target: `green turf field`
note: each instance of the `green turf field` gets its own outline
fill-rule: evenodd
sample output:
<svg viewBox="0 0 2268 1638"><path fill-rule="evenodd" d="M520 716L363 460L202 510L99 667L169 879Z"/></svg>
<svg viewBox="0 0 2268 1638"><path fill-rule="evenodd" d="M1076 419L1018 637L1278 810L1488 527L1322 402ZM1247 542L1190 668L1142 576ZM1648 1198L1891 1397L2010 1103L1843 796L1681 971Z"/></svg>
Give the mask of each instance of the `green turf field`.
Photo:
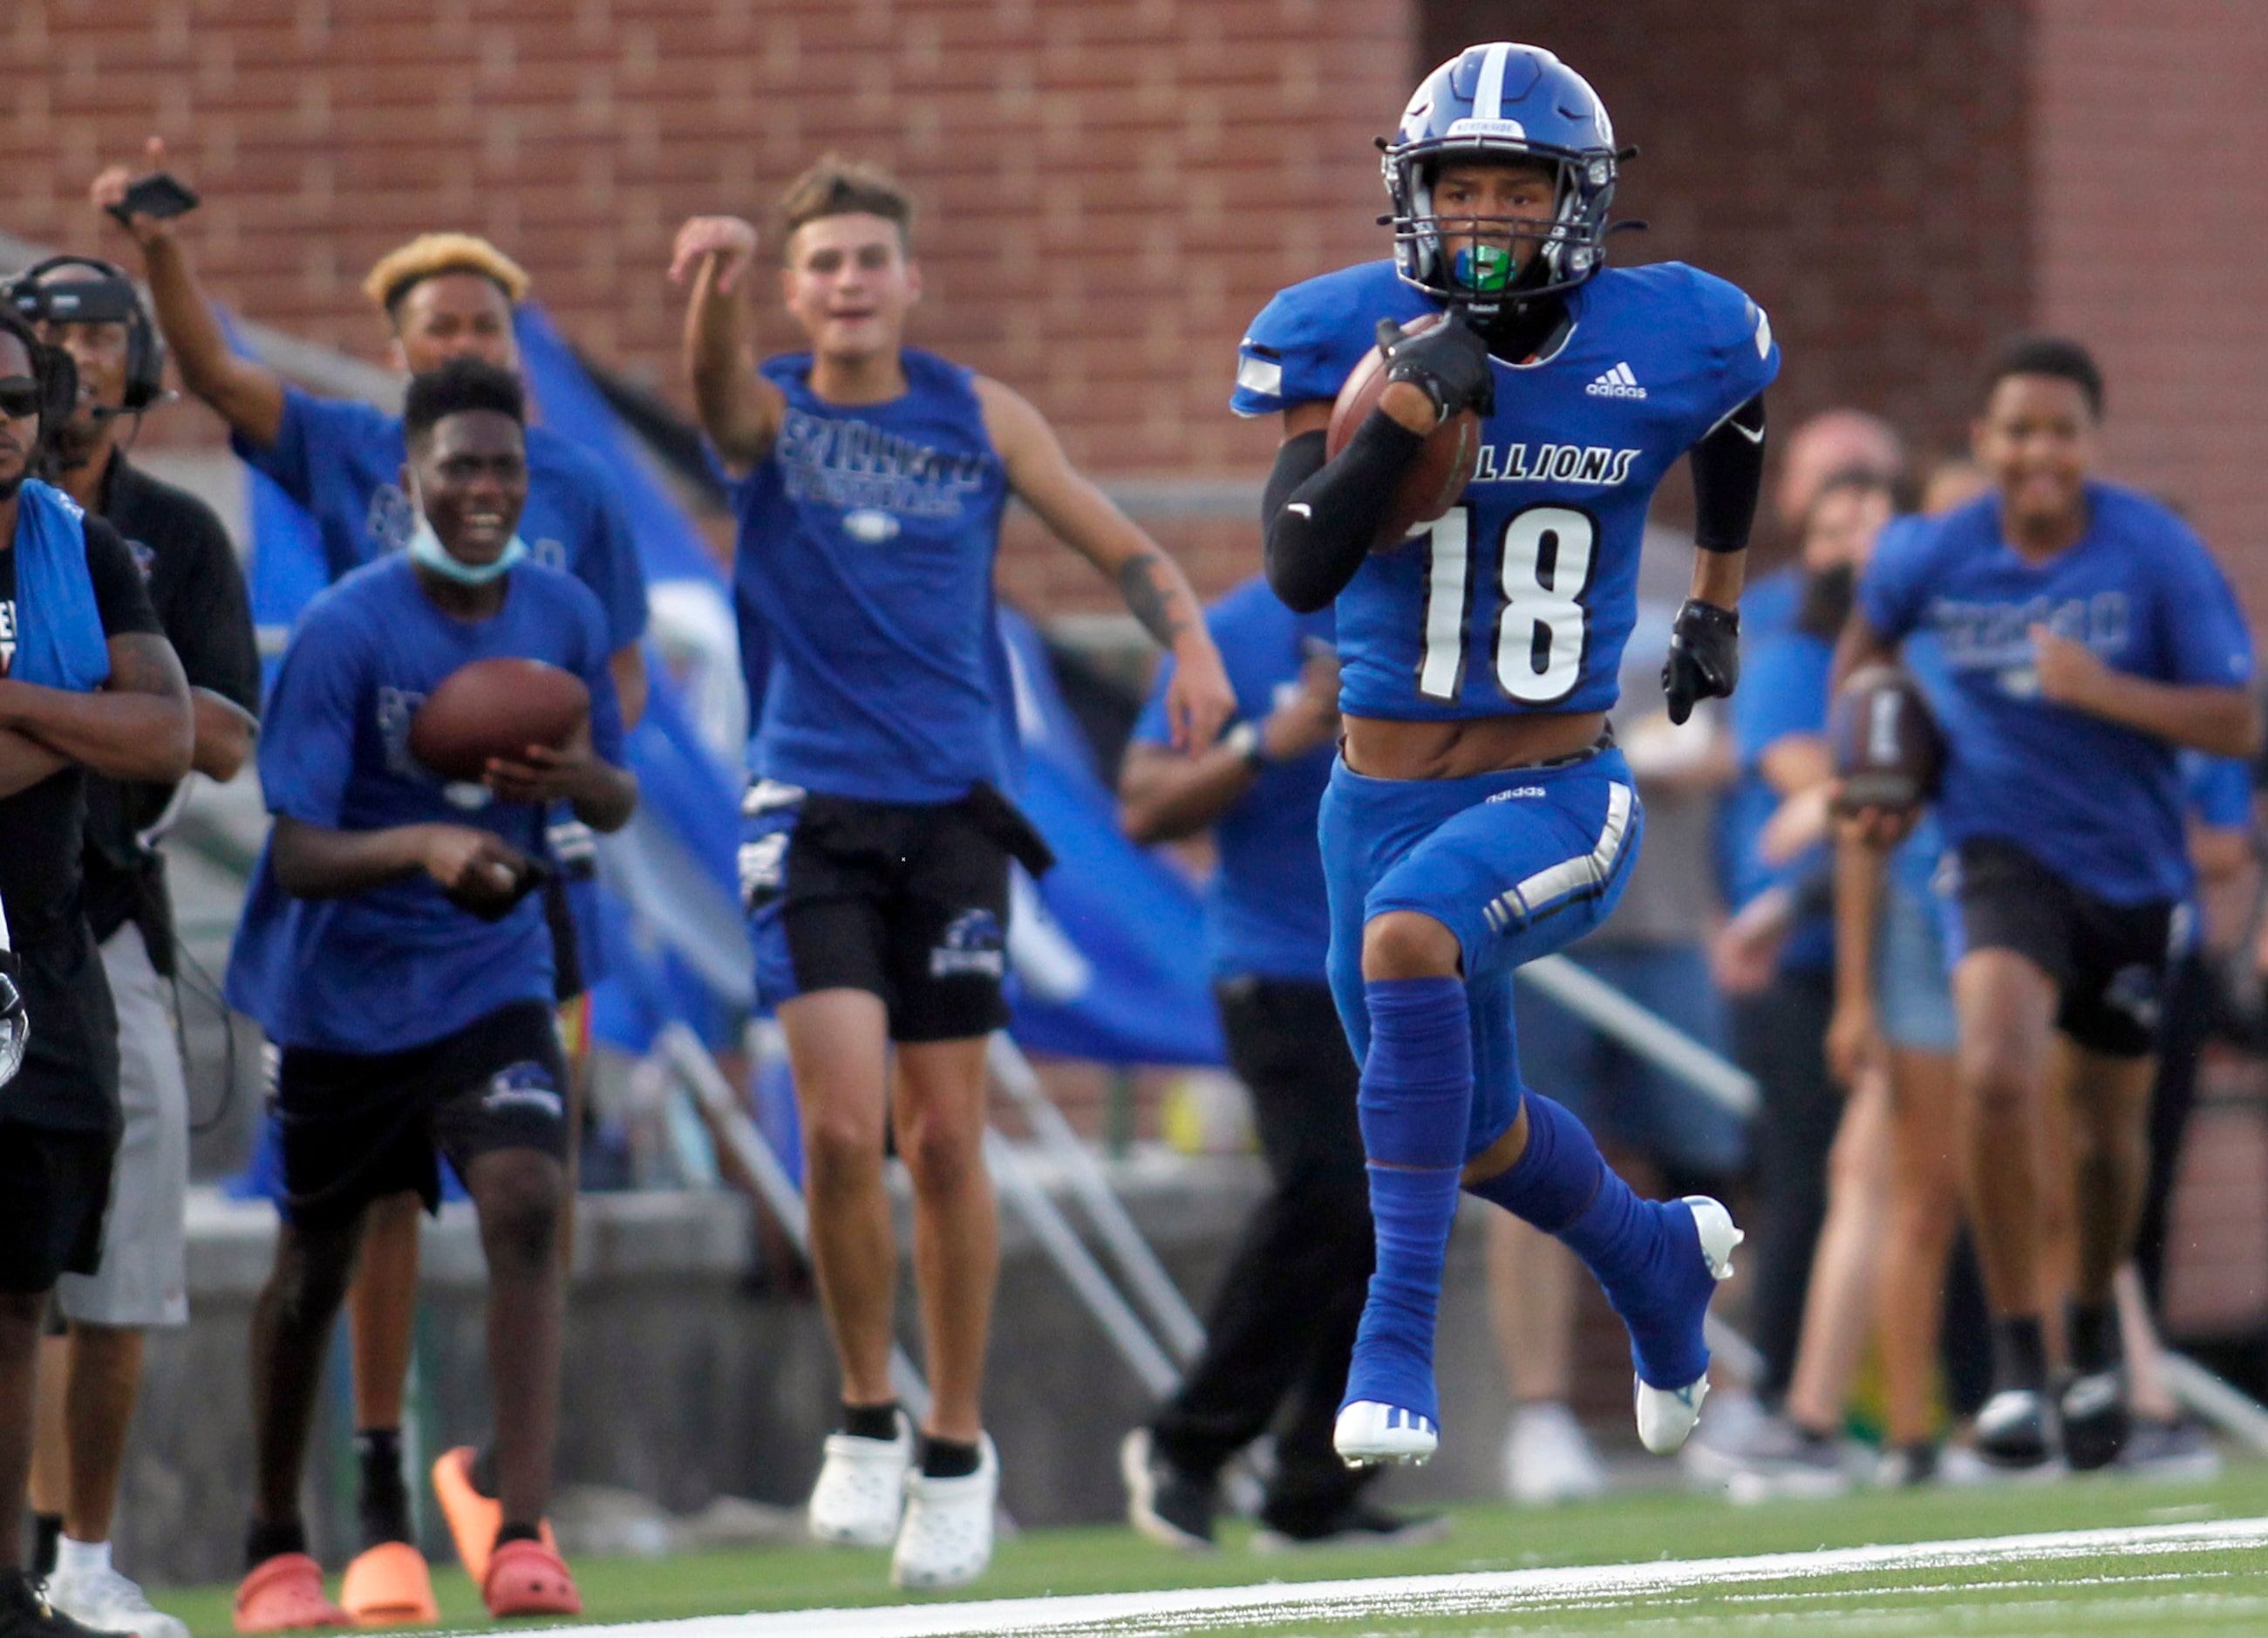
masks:
<svg viewBox="0 0 2268 1638"><path fill-rule="evenodd" d="M1190 1622L1165 1612L1067 1630L1094 1633L1422 1635L1625 1633L1707 1635L1833 1633L1841 1638L1953 1634L2255 1634L2268 1630L2268 1549L2195 1541L2041 1557L1994 1555L1818 1575L1787 1565L1704 1582L1667 1568L1658 1580L1634 1573L1464 1602L1419 1597L1292 1611L1277 1621L1266 1607ZM2124 1526L2162 1526L2268 1516L2268 1466L2250 1464L2205 1484L2096 1479L2051 1486L1887 1494L1736 1509L1718 1499L1674 1493L1627 1494L1539 1514L1490 1505L1458 1509L1449 1540L1418 1549L1256 1555L1237 1529L1210 1558L1173 1556L1120 1528L1034 1531L1002 1546L991 1574L961 1597L990 1600L1185 1588L1728 1558ZM589 1620L613 1623L895 1603L883 1553L782 1548L657 1560L585 1560L576 1564ZM227 1588L160 1592L155 1601L214 1638L229 1631ZM486 1627L471 1586L451 1568L435 1575L446 1625ZM1034 1611L997 1631L1057 1631ZM828 1630L857 1634L865 1618L851 1617Z"/></svg>

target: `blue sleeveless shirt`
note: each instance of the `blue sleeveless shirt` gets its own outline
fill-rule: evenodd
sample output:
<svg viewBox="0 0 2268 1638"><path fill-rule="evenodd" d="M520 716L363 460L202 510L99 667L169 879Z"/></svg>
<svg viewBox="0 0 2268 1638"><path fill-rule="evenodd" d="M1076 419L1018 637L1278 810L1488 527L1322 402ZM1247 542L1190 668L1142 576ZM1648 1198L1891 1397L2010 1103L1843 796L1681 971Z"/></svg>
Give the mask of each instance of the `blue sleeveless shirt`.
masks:
<svg viewBox="0 0 2268 1638"><path fill-rule="evenodd" d="M880 801L936 802L957 800L979 780L1003 782L1008 775L1011 683L994 615L993 568L1007 488L1005 468L986 432L972 372L923 350L903 350L908 392L889 402L843 407L821 401L809 387L810 354L781 355L760 367L786 396L785 418L770 455L733 490L739 527L734 589L743 630L759 628L765 641L743 646L752 720L751 772L830 794Z"/></svg>

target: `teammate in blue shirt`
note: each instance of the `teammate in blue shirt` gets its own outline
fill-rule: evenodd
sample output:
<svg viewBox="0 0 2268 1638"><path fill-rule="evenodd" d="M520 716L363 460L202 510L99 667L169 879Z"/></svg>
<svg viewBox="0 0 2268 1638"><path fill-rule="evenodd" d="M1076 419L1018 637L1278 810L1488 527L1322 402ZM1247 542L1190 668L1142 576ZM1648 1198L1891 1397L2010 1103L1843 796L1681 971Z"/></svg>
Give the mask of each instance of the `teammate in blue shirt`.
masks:
<svg viewBox="0 0 2268 1638"><path fill-rule="evenodd" d="M232 349L197 282L173 221L136 215L126 225L140 249L159 328L178 361L184 384L229 423L235 452L307 510L318 526L331 579L398 549L415 518L397 481L406 458L402 419L364 402L313 396ZM624 506L598 461L565 438L538 424L526 428L529 483L519 530L537 560L568 572L590 588L602 605L613 675L627 726L643 714L647 683L640 646L648 617L644 575ZM351 1310L364 1547L409 1542L415 1533L400 1463L402 1398L414 1322L418 1258L416 1200L406 1195L372 1210ZM387 323L389 362L407 373L430 372L460 356L517 371L512 312L529 287L526 273L490 243L463 233L427 233L395 249L373 265L363 288ZM547 889L547 910L559 944L559 998L571 1005L605 974L592 835L564 809L554 814L546 852L558 869ZM405 1584L390 1574L351 1575L346 1597L350 1609L421 1610L431 1603L422 1570ZM452 1524L486 1509L471 1500L470 1452L455 1450L442 1456L436 1486ZM129 182L126 169L113 166L92 185L97 205L115 204ZM580 1126L579 1076L571 1095L571 1125ZM486 1535L484 1518L472 1517L468 1542ZM163 144L151 144L150 163L163 165ZM571 1039L579 1032L581 1012L571 1011ZM572 1238L572 1197L563 1242ZM478 1575L478 1546L467 1561Z"/></svg>
<svg viewBox="0 0 2268 1638"><path fill-rule="evenodd" d="M1145 1427L1130 1432L1121 1451L1130 1523L1155 1541L1191 1551L1212 1546L1219 1471L1283 1415L1260 1523L1285 1543L1411 1541L1439 1532L1440 1520L1401 1518L1361 1500L1366 1473L1351 1472L1334 1453L1331 1434L1373 1256L1356 1103L1358 1076L1326 983L1329 918L1315 824L1338 730L1336 664L1329 610L1296 616L1256 578L1210 608L1206 619L1237 693L1237 722L1210 750L1197 756L1174 750L1164 702L1171 674L1161 668L1119 772L1122 819L1133 839L1148 844L1211 831L1219 862L1205 888L1207 946L1230 1063L1248 1090L1273 1188L1246 1226L1210 1307L1204 1353Z"/></svg>
<svg viewBox="0 0 2268 1638"><path fill-rule="evenodd" d="M785 1030L802 1116L815 1267L843 1376L844 1428L830 1437L809 1509L815 1534L850 1545L895 1545L891 1574L901 1585L951 1585L978 1575L990 1559L998 1459L983 1431L979 1395L997 1264L997 1223L983 1159L985 1037L1007 1020L1001 996L1010 855L1043 869L1045 848L1000 793L1012 752L1009 675L993 619L992 579L1001 515L1011 493L1117 584L1134 614L1176 661L1167 705L1174 744L1202 753L1234 701L1195 597L1168 557L1069 465L1050 428L1028 402L1001 384L902 342L922 283L910 249L911 201L882 173L829 158L792 184L784 203L782 296L810 350L756 363L747 336L758 235L736 218L695 218L680 231L671 277L691 284L685 352L703 429L733 483L740 528L735 593L770 649L764 670L748 678L756 720L742 863L756 943L758 988ZM895 1274L884 1164L884 1119L891 1118L913 1183L917 1268L932 1400L917 1456L888 1377Z"/></svg>
<svg viewBox="0 0 2268 1638"><path fill-rule="evenodd" d="M513 376L475 359L412 379L405 417L410 459L401 476L422 510L409 548L354 572L309 605L283 659L261 739L261 778L275 823L231 956L227 995L282 1051L275 1089L286 1195L274 1271L256 1310L253 1348L259 1479L236 1620L241 1632L345 1622L306 1551L298 1510L301 1468L331 1330L371 1202L409 1190L438 1204L438 1150L463 1178L479 1212L489 1273L499 1524L482 1582L490 1613L575 1612L580 1605L566 1568L539 1537L556 1421L563 1276L555 1244L566 1179L565 1074L553 1009L553 941L538 897L547 807L563 802L596 830L619 829L635 808L601 609L579 581L533 560L516 528L527 486L521 390ZM567 668L590 690L587 727L561 749L532 745L519 762L493 761L480 784L444 782L409 756L409 725L436 684L467 663L502 655L537 659Z"/></svg>
<svg viewBox="0 0 2268 1638"><path fill-rule="evenodd" d="M2067 1078L2079 1162L2080 1261L2068 1336L2073 1375L2058 1405L2065 1456L2077 1468L2114 1460L2129 1428L2112 1280L2131 1250L2146 1177L2147 1110L2169 929L2192 877L2183 825L2178 748L2247 756L2260 737L2249 631L2228 585L2198 536L2158 502L2093 478L2104 395L2098 368L2076 342L2035 336L2013 342L1994 361L1972 444L1997 491L1884 540L1870 564L1837 658L1841 677L1924 630L1935 635L1949 680L1933 696L1948 751L1937 811L1959 873L1953 985L1960 1029L1958 1151L1964 1199L1993 1317L1995 1391L1977 1419L1979 1453L2007 1466L2038 1465L2051 1456L2038 1266L2042 1179L2017 1161L2035 1154L2044 1102ZM2050 1036L2066 1037L2060 1076Z"/></svg>
<svg viewBox="0 0 2268 1638"><path fill-rule="evenodd" d="M1608 114L1586 81L1543 49L1502 42L1469 48L1425 78L1385 153L1395 255L1293 285L1270 302L1244 339L1233 406L1243 415L1282 414L1285 439L1266 492L1268 578L1295 610L1336 603L1344 741L1320 822L1332 911L1331 985L1362 1071L1361 1106L1378 1261L1335 1439L1349 1463L1425 1461L1439 1442L1432 1344L1446 1243L1461 1184L1567 1243L1599 1279L1631 1331L1641 1438L1658 1452L1676 1450L1694 1425L1706 1386L1705 1309L1740 1235L1717 1201L1642 1202L1603 1165L1588 1132L1559 1105L1522 1088L1513 1048L1512 970L1581 936L1613 908L1643 823L1632 782L1605 723L1634 618L1636 576L1648 501L1668 466L1690 450L1698 508L1693 594L1675 619L1664 681L1674 720L1737 681L1737 602L1762 467L1764 391L1778 358L1764 314L1733 286L1680 263L1605 269L1602 249L1618 158ZM1438 423L1468 407L1484 417L1478 467L1459 502L1432 525L1373 550L1395 481ZM1341 384L1376 341L1388 348L1388 386L1342 453L1326 461L1324 430ZM1411 337L1395 323L1447 310L1447 321Z"/></svg>

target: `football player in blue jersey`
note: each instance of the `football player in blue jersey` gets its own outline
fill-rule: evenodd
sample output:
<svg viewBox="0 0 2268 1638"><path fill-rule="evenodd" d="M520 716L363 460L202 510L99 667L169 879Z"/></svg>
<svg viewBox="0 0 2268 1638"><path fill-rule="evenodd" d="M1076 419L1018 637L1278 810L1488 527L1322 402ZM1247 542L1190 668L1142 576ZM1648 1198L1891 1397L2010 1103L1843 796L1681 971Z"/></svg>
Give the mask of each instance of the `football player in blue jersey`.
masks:
<svg viewBox="0 0 2268 1638"><path fill-rule="evenodd" d="M2084 347L2060 337L2017 337L1993 361L1971 444L1996 486L1977 500L1885 539L1869 564L1836 660L1838 677L1894 652L1913 632L1933 633L1950 681L1932 697L1948 750L1937 812L1958 871L1953 946L1959 1109L1954 1147L1993 1325L1994 1391L1976 1420L1978 1453L2004 1466L2038 1466L2052 1457L2055 1428L2072 1467L2097 1468L2117 1458L2130 1424L2112 1282L2131 1251L2146 1184L2148 1107L2170 930L2193 876L2183 825L2178 749L2246 757L2261 737L2249 631L2231 589L2201 540L2159 502L2094 477L2103 404L2102 377ZM2048 1098L2067 1088L2076 1166L2079 1258L2067 1336L2071 1370L2051 1417L2039 1273L2042 1205L2051 1186L2034 1167Z"/></svg>
<svg viewBox="0 0 2268 1638"><path fill-rule="evenodd" d="M1587 1131L1560 1106L1522 1088L1513 1048L1512 970L1581 936L1613 908L1641 831L1642 812L1605 719L1632 623L1641 535L1650 497L1670 464L1690 450L1698 510L1692 592L1674 621L1664 682L1675 721L1737 681L1738 597L1763 462L1763 399L1778 361L1765 315L1734 287L1680 263L1608 270L1602 256L1619 155L1606 110L1586 81L1546 50L1503 42L1469 47L1423 80L1384 154L1395 255L1293 285L1270 302L1244 339L1233 408L1245 415L1281 414L1285 434L1265 499L1268 577L1295 610L1336 601L1344 741L1320 822L1332 908L1331 985L1363 1071L1360 1099L1378 1258L1335 1440L1350 1464L1425 1461L1439 1442L1432 1341L1446 1243L1462 1185L1566 1242L1600 1280L1631 1332L1640 1436L1651 1450L1674 1451L1694 1427L1706 1387L1705 1310L1740 1235L1718 1201L1644 1202L1605 1167ZM1483 417L1479 464L1457 504L1403 541L1377 542L1398 478L1439 423L1468 408ZM1387 387L1344 451L1326 460L1325 432L1336 395L1375 340L1388 350ZM1404 337L1398 324L1446 313L1446 321Z"/></svg>
<svg viewBox="0 0 2268 1638"><path fill-rule="evenodd" d="M134 214L124 224L141 251L156 317L188 387L228 423L235 452L313 516L331 580L395 548L415 518L397 481L407 457L401 418L365 402L309 394L232 348L199 285L173 220ZM431 1605L423 1570L394 1549L414 1535L401 1462L402 1394L410 1357L418 1268L417 1199L406 1194L372 1207L350 1307L364 1546L374 1554L349 1581L345 1599L351 1611L422 1613ZM628 727L643 714L647 683L640 646L648 618L644 579L627 513L603 467L581 447L539 424L525 429L530 481L521 530L536 558L573 574L598 596L607 617L611 669ZM525 270L488 241L461 233L425 233L379 258L363 286L388 328L390 363L409 373L429 373L461 356L517 371L513 310L529 289ZM559 868L547 888L547 911L560 946L557 972L571 1043L580 1031L580 996L604 974L592 834L563 808L555 814L546 845ZM468 1569L478 1581L494 1509L490 1465L462 1447L439 1457L434 1482ZM91 195L99 207L122 200L129 173L114 166L95 180ZM580 1077L576 1078L570 1125L580 1128ZM152 141L146 156L153 168L164 165L163 144ZM562 1247L572 1240L572 1192Z"/></svg>
<svg viewBox="0 0 2268 1638"><path fill-rule="evenodd" d="M261 744L261 782L274 823L231 954L226 992L281 1051L274 1088L285 1191L273 1272L255 1309L251 1348L258 1476L235 1624L246 1633L346 1623L347 1613L328 1603L299 1517L301 1473L330 1334L372 1204L409 1191L438 1208L439 1155L448 1158L475 1202L489 1275L489 1330L499 1494L481 1585L490 1614L576 1612L578 1595L540 1525L551 1480L565 1280L557 1250L571 1137L554 996L554 943L535 889L548 809L564 802L595 830L618 830L636 806L600 605L579 579L533 559L517 528L527 486L521 388L513 375L475 359L413 378L405 406L406 487L419 498L420 525L406 549L356 571L314 599L295 630L272 690ZM481 781L445 782L409 752L410 721L438 682L468 663L500 656L540 660L572 672L589 691L587 721L567 744L490 763Z"/></svg>
<svg viewBox="0 0 2268 1638"><path fill-rule="evenodd" d="M845 1544L895 1546L891 1574L902 1585L950 1585L979 1574L990 1558L998 1460L983 1432L979 1393L998 1262L995 1211L983 1159L985 1037L1007 1020L1002 997L1010 856L1044 868L1044 847L1005 797L1012 696L993 617L993 566L1002 513L1012 493L1108 576L1175 664L1166 705L1174 744L1202 754L1235 700L1193 594L1172 561L1070 464L1042 415L1009 387L902 342L920 287L908 195L882 173L828 158L791 187L781 210L784 305L809 349L756 363L747 336L757 232L735 218L695 218L679 233L672 277L692 282L684 349L703 428L734 485L740 527L736 596L771 657L748 683L756 719L742 861L757 947L758 988L786 1033L803 1120L814 1262L843 1375L844 1428L830 1438L809 1509L814 1533ZM933 1399L917 1452L889 1383L895 1249L883 1169L886 1118L913 1181L916 1272Z"/></svg>

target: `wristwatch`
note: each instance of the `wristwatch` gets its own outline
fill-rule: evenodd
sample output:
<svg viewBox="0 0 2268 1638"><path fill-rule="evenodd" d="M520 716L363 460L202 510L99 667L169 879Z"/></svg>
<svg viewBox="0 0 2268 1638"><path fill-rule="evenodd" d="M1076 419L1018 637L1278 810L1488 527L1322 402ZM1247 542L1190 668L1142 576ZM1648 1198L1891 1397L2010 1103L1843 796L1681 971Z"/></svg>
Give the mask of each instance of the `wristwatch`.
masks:
<svg viewBox="0 0 2268 1638"><path fill-rule="evenodd" d="M1241 720L1228 730L1220 742L1224 749L1231 751L1256 771L1266 766L1269 761L1259 727L1250 720Z"/></svg>

